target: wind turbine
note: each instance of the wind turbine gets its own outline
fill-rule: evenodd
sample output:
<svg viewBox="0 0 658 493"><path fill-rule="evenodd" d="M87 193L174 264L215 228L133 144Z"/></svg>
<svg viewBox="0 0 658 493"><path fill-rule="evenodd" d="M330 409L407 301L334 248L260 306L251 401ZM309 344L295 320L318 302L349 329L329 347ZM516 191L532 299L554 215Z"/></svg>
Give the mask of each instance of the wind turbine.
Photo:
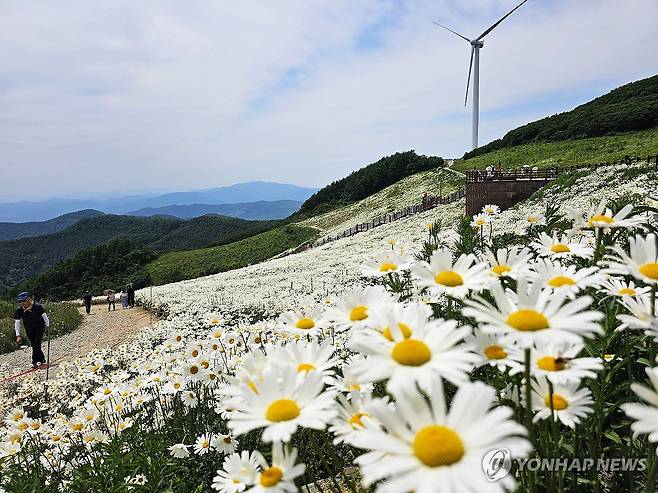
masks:
<svg viewBox="0 0 658 493"><path fill-rule="evenodd" d="M468 42L471 46L471 51L464 107L467 103L469 86L470 86L471 72L473 72L472 119L472 149L478 148L479 107L479 62L480 50L484 45L482 39L500 24L504 20L524 4L528 0L524 0L487 29L479 36L472 40L453 30L436 22L431 21L436 25L458 36Z"/></svg>

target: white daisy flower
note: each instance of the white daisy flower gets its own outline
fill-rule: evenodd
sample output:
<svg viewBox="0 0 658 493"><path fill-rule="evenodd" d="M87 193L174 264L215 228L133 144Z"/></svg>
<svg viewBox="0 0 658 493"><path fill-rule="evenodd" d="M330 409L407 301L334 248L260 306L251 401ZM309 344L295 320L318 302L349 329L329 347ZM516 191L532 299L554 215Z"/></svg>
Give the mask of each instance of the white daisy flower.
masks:
<svg viewBox="0 0 658 493"><path fill-rule="evenodd" d="M472 220L470 224L472 227L481 228L493 221L492 220L492 216L486 213L481 213L473 216Z"/></svg>
<svg viewBox="0 0 658 493"><path fill-rule="evenodd" d="M244 491L247 487L255 484L259 469L256 452L243 451L241 454L233 454L225 458L222 470L217 470L217 474L213 479L212 488L220 493L236 493Z"/></svg>
<svg viewBox="0 0 658 493"><path fill-rule="evenodd" d="M494 216L500 213L501 211L500 207L494 204L485 204L482 209L482 213L486 214L490 216Z"/></svg>
<svg viewBox="0 0 658 493"><path fill-rule="evenodd" d="M371 327L382 333L382 336L393 342L391 327L398 327L402 333L404 338L409 338L413 333L414 327L425 325L432 316L432 310L427 304L417 303L408 303L404 304L394 303L381 309L372 316L372 322Z"/></svg>
<svg viewBox="0 0 658 493"><path fill-rule="evenodd" d="M190 456L190 453L187 446L182 443L178 443L180 444L175 444L167 448L169 449L170 455L176 458L186 458Z"/></svg>
<svg viewBox="0 0 658 493"><path fill-rule="evenodd" d="M597 272L597 267L578 268L574 265L564 266L558 261L554 261L546 258L536 260L531 266L531 270L529 277L531 282L539 284L544 288L565 292L570 298L574 298L577 293L590 287L598 287L600 283L600 276Z"/></svg>
<svg viewBox="0 0 658 493"><path fill-rule="evenodd" d="M649 284L658 284L658 252L656 246L656 235L652 233L645 237L637 236L633 238L629 238L630 255L625 252L621 247L615 245L614 249L615 255L608 257L606 262L608 265L604 272L613 274L630 275L643 282Z"/></svg>
<svg viewBox="0 0 658 493"><path fill-rule="evenodd" d="M376 421L367 413L366 408L372 401L371 394L363 392L353 391L348 398L342 394L337 394L338 404L338 415L333 421L329 429L335 436L333 443L336 444L344 442L349 443L351 438L357 429L365 428L367 420L371 421L371 426L377 426Z"/></svg>
<svg viewBox="0 0 658 493"><path fill-rule="evenodd" d="M593 253L593 247L582 240L578 240L567 234L563 234L561 237L555 232L552 237L542 232L536 240L529 245L541 256L545 256L553 258L574 257L590 258Z"/></svg>
<svg viewBox="0 0 658 493"><path fill-rule="evenodd" d="M447 249L441 249L435 251L432 255L429 262L419 262L412 267L412 271L418 280L418 287L426 287L434 294L445 294L457 298L463 298L471 291L479 291L485 288L489 281L486 271L487 266L483 263L478 263L476 258L473 254L461 255L453 265L451 251Z"/></svg>
<svg viewBox="0 0 658 493"><path fill-rule="evenodd" d="M546 220L545 216L541 213L537 212L532 212L528 214L527 214L525 218L526 222L531 226L535 226L544 225L546 224Z"/></svg>
<svg viewBox="0 0 658 493"><path fill-rule="evenodd" d="M619 278L611 276L606 276L601 283L601 290L608 295L623 298L641 296L650 293L651 288L647 286L637 286L633 280L627 282Z"/></svg>
<svg viewBox="0 0 658 493"><path fill-rule="evenodd" d="M193 446L194 453L198 455L204 455L212 450L212 446L211 446L213 438L212 434L206 433L199 436L196 440Z"/></svg>
<svg viewBox="0 0 658 493"><path fill-rule="evenodd" d="M324 309L321 305L317 305L312 308L301 311L290 311L280 314L279 321L282 325L284 330L294 334L307 335L318 335L328 324L328 319L324 313Z"/></svg>
<svg viewBox="0 0 658 493"><path fill-rule="evenodd" d="M413 262L413 258L409 255L403 255L393 252L385 252L378 255L373 259L362 263L361 270L364 276L379 277L394 273L401 273L404 271L409 269Z"/></svg>
<svg viewBox="0 0 658 493"><path fill-rule="evenodd" d="M406 338L401 329L395 326L391 327L392 340L382 337L381 333L373 329L366 329L355 334L350 342L350 348L368 357L353 364L353 370L360 378L374 382L388 380L387 388L391 389L413 385L417 382L423 389L429 389L432 382L439 378L443 378L458 386L468 381L468 374L479 360L479 356L472 352L470 347L460 343L470 330L467 326L458 328L455 320L447 321L441 319L423 323L413 328L413 335Z"/></svg>
<svg viewBox="0 0 658 493"><path fill-rule="evenodd" d="M364 485L368 486L383 480L376 488L379 493L421 492L438 491L443 485L452 492L455 488L482 493L496 493L514 489L515 483L512 474L493 482L488 480L482 468L482 456L493 448L507 448L514 458L526 456L531 449L530 443L523 437L527 432L525 428L511 419L513 412L509 407L494 407L495 389L479 382L465 384L459 388L448 411L442 391L435 381L428 393L430 402L413 386L394 394L396 405L394 409L383 399L375 400L368 408L371 415L381 423L382 429L368 427L357 431L352 441L356 447L372 451L355 459L360 466Z"/></svg>
<svg viewBox="0 0 658 493"><path fill-rule="evenodd" d="M329 389L347 393L348 400L353 392L367 393L372 392L374 387L373 383L360 378L354 369L355 365L358 366L364 358L360 355L349 357L342 367L342 376L339 375L335 376L329 385Z"/></svg>
<svg viewBox="0 0 658 493"><path fill-rule="evenodd" d="M500 248L495 253L491 250L487 250L483 257L483 261L487 262L489 268L487 272L492 282L498 282L499 278L507 277L515 279L521 275L525 275L528 271L531 254L527 248L522 248L514 246L509 248Z"/></svg>
<svg viewBox="0 0 658 493"><path fill-rule="evenodd" d="M298 490L294 483L295 479L304 474L306 466L303 464L296 464L297 456L297 448L290 449L275 441L272 445L272 461L271 466L260 452L256 452L256 460L262 469L258 474L256 480L256 484L247 491L251 493L294 493Z"/></svg>
<svg viewBox="0 0 658 493"><path fill-rule="evenodd" d="M371 321L370 316L382 308L394 302L394 297L381 286L371 287L365 289L359 288L345 295L337 303L335 307L331 308L327 311L327 317L331 320L342 325L355 326L361 326L368 325Z"/></svg>
<svg viewBox="0 0 658 493"><path fill-rule="evenodd" d="M532 285L529 290L526 278L519 278L516 294L510 290L504 291L500 285L493 285L490 290L496 303L496 307L481 297L465 300L467 306L463 311L464 315L476 319L480 324L480 328L484 333L503 334L512 341L518 341L522 347L529 347L537 341L568 341L576 343L581 342L583 337L591 337L595 334L601 334L602 330L598 322L603 317L600 312L585 310L592 302L591 298L586 296L565 303L566 293L543 289L538 284Z"/></svg>
<svg viewBox="0 0 658 493"><path fill-rule="evenodd" d="M591 404L593 404L591 393L587 388L583 388L579 389L579 382L572 382L553 385L552 404L555 420L558 420L568 427L573 428L579 423L581 419L592 412ZM533 383L532 400L532 405L533 409L536 413L532 422L551 418L551 396L548 382L545 378L541 378Z"/></svg>
<svg viewBox="0 0 658 493"><path fill-rule="evenodd" d="M333 368L337 365L339 359L333 356L334 350L330 340L326 340L320 344L316 340L308 341L301 340L287 343L276 355L269 355L274 359L273 364L284 365L293 365L297 372L305 375L311 372L316 372L322 375L324 383L331 383L334 372Z"/></svg>
<svg viewBox="0 0 658 493"><path fill-rule="evenodd" d="M500 335L483 333L480 329L476 329L466 336L465 340L482 359L477 365L478 367L488 365L497 367L502 373L508 369L522 368L523 355L521 350L516 346L504 340Z"/></svg>
<svg viewBox="0 0 658 493"><path fill-rule="evenodd" d="M280 441L288 442L299 427L321 430L337 413L334 400L334 391L323 391L322 375L312 372L300 379L296 368L289 367L279 372L270 371L265 374L263 381L255 383L256 393L247 384L241 387L239 407L232 413L228 426L237 435L241 435L252 430L265 427L262 438L266 442Z"/></svg>
<svg viewBox="0 0 658 493"><path fill-rule="evenodd" d="M235 450L239 444L239 442L236 438L229 434L221 434L213 436L211 440L211 445L212 449L220 453L228 455L229 454L233 454Z"/></svg>
<svg viewBox="0 0 658 493"><path fill-rule="evenodd" d="M595 210L580 211L573 209L569 210L569 214L574 220L574 228L582 229L583 228L600 228L607 230L614 228L630 228L638 226L646 222L646 217L637 215L629 217L633 208L632 204L627 204L614 215L610 208L606 207L606 200L602 199Z"/></svg>
<svg viewBox="0 0 658 493"><path fill-rule="evenodd" d="M651 387L647 387L637 383L632 383L631 388L636 395L647 404L633 403L622 404L621 408L631 419L635 420L630 427L635 434L648 434L648 440L653 443L658 442L658 394L656 391L658 388L658 367L653 367L649 368L645 368Z"/></svg>
<svg viewBox="0 0 658 493"><path fill-rule="evenodd" d="M621 305L628 310L629 314L620 314L616 316L622 323L617 330L623 330L627 328L640 330L644 330L647 334L652 336L658 341L658 298L654 302L653 310L651 296L646 294L642 296L632 297L627 297L620 300Z"/></svg>
<svg viewBox="0 0 658 493"><path fill-rule="evenodd" d="M531 348L531 375L537 378L547 378L554 384L558 384L571 382L578 383L585 378L596 378L596 372L602 369L602 363L599 358L589 357L578 357L585 345L581 343L557 342L542 343L537 341L535 347ZM515 373L521 372L524 368L518 368Z"/></svg>

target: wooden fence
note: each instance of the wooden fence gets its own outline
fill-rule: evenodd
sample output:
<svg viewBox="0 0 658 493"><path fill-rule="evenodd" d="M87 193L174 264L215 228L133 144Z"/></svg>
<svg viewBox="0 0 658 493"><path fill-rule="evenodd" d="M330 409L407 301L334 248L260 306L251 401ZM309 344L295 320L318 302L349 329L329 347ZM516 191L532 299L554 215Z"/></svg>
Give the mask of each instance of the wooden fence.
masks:
<svg viewBox="0 0 658 493"><path fill-rule="evenodd" d="M584 170L596 170L604 167L611 166L628 165L640 163L645 163L649 165L653 163L658 171L658 154L654 156L648 155L646 159L638 157L631 158L629 155L618 161L596 163L594 164L584 164L565 166L557 166L549 168L543 168L539 169L528 166L506 170L472 170L467 173L467 182L500 181L554 180L560 174L576 172Z"/></svg>

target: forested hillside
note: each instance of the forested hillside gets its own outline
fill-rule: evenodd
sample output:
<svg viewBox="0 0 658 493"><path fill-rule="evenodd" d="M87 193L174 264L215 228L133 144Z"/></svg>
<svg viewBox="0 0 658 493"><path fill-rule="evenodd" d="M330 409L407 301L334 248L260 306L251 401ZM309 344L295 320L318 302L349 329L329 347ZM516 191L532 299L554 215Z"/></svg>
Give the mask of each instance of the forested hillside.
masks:
<svg viewBox="0 0 658 493"><path fill-rule="evenodd" d="M504 137L466 153L464 159L486 154L499 149L531 143L562 141L617 134L648 129L658 126L658 75L649 78L627 84L593 100L577 107L570 111L547 117L511 130Z"/></svg>
<svg viewBox="0 0 658 493"><path fill-rule="evenodd" d="M221 216L206 216L186 221L169 217L150 217L146 218L126 216L105 215L98 217L84 219L60 232L51 235L0 242L0 294L12 287L70 257L86 248L97 246L116 238L121 237L159 252L163 252L212 246L236 240L271 228L274 223L269 221L249 221Z"/></svg>
<svg viewBox="0 0 658 493"><path fill-rule="evenodd" d="M442 158L430 156L418 155L412 150L385 157L365 167L353 172L349 176L334 182L318 191L302 204L300 211L291 217L303 219L347 205L369 196L391 185L408 176L420 172L441 167L445 164Z"/></svg>

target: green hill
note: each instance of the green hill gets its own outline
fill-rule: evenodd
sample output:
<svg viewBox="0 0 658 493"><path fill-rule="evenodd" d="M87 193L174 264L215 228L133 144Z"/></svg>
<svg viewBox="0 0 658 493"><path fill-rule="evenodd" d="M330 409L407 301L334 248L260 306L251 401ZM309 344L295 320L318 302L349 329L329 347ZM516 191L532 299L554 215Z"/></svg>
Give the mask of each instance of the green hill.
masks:
<svg viewBox="0 0 658 493"><path fill-rule="evenodd" d="M166 253L147 265L146 269L153 283L159 285L213 274L243 267L264 261L278 254L312 239L318 235L318 229L289 224L231 243L210 248Z"/></svg>
<svg viewBox="0 0 658 493"><path fill-rule="evenodd" d="M85 218L101 216L104 213L91 209L87 209L63 215L46 221L36 222L15 223L9 222L0 222L0 241L47 235L55 233L64 229L76 223Z"/></svg>
<svg viewBox="0 0 658 493"><path fill-rule="evenodd" d="M47 269L85 249L103 244L113 239L121 237L147 248L160 252L197 248L221 244L248 236L270 228L276 223L269 221L248 221L240 219L214 215L192 219L187 221L169 217L141 217L105 215L83 220L55 234L36 237L0 242L0 293L4 292L31 277L43 272Z"/></svg>
<svg viewBox="0 0 658 493"><path fill-rule="evenodd" d="M465 171L473 169L483 169L489 165L497 166L500 162L505 169L518 168L525 164L532 166L547 167L618 161L628 156L645 158L650 154L653 160L658 152L658 128L649 130L621 134L583 139L551 142L532 143L503 148L465 160L458 160L452 168L461 171Z"/></svg>
<svg viewBox="0 0 658 493"><path fill-rule="evenodd" d="M501 149L530 143L576 140L651 129L658 126L658 75L627 84L593 100L577 107L570 111L547 117L512 130L503 137L464 154L465 160Z"/></svg>
<svg viewBox="0 0 658 493"><path fill-rule="evenodd" d="M342 206L356 202L384 189L406 177L419 172L438 168L444 165L443 158L437 157L419 156L412 150L385 157L352 173L348 176L334 182L318 191L303 203L299 211L290 217L297 220L307 218L336 209Z"/></svg>

